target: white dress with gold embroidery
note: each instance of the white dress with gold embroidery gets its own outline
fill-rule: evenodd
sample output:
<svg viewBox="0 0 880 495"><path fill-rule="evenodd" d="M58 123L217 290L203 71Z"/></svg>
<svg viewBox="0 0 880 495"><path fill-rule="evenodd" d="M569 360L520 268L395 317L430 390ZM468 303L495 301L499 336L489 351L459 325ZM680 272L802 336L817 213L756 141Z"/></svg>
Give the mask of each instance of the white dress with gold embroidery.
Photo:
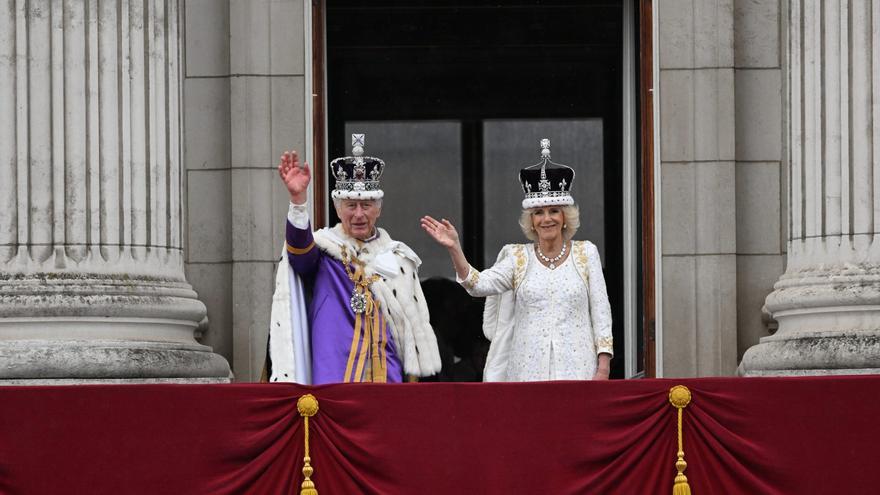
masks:
<svg viewBox="0 0 880 495"><path fill-rule="evenodd" d="M472 267L467 279L458 281L475 297L503 295L513 302L510 306L509 331L483 328L493 343L487 360L486 381L590 380L595 375L598 353L614 353L611 333L611 312L598 252L594 245L586 241L576 241L568 258L553 271L538 261L532 245L510 245L505 247L494 266L479 273ZM491 298L487 303L486 327L498 320L498 306Z"/></svg>

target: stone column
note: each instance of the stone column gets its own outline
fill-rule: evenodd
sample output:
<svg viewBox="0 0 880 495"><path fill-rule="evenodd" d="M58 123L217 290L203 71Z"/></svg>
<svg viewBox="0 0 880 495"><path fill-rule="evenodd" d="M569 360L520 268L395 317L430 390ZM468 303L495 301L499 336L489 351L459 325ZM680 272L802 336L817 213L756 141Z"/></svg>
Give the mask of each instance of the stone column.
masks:
<svg viewBox="0 0 880 495"><path fill-rule="evenodd" d="M788 49L789 219L788 267L766 300L766 306L779 325L778 331L747 351L739 371L746 375L782 375L872 373L880 372L880 244L874 239L880 227L880 62L880 10L874 9L875 2L839 0L835 1L791 0L788 22Z"/></svg>
<svg viewBox="0 0 880 495"><path fill-rule="evenodd" d="M0 0L0 105L5 122L0 125L0 378L9 383L107 381L228 381L229 367L224 359L194 340L206 309L184 277L181 231L179 0Z"/></svg>

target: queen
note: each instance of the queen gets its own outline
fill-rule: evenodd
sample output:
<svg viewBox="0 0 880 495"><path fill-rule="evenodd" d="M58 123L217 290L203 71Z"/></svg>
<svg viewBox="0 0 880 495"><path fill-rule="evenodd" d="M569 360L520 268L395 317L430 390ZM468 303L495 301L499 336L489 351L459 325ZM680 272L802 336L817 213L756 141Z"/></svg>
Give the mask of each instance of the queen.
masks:
<svg viewBox="0 0 880 495"><path fill-rule="evenodd" d="M474 297L486 297L483 331L491 343L484 372L484 381L601 380L608 379L613 349L611 313L598 250L590 241L571 240L579 227L579 209L570 193L575 174L573 168L550 161L550 140L542 139L541 162L521 169L519 179L525 194L519 223L529 243L504 245L492 267L482 271L473 268L463 253L456 228L446 219L437 220L429 216L421 218L421 226L433 239L448 250L460 284Z"/></svg>

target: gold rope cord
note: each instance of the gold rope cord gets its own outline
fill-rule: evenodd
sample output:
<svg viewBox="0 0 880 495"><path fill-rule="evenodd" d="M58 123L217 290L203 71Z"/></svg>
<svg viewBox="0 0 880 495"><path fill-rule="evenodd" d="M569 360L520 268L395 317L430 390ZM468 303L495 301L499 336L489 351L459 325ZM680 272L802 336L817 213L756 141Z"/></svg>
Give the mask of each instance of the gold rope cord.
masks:
<svg viewBox="0 0 880 495"><path fill-rule="evenodd" d="M317 399L312 394L307 394L300 397L297 402L297 410L304 420L304 466L302 470L304 477L301 487L300 495L318 495L318 492L313 481L310 478L314 471L310 463L309 438L309 417L313 416L317 413L319 408Z"/></svg>
<svg viewBox="0 0 880 495"><path fill-rule="evenodd" d="M386 326L386 322L380 311L377 311L377 319L378 323L377 327L380 332L380 340L381 344L380 349L381 350L380 361L383 370L382 375L387 383L387 348L388 340L385 334Z"/></svg>
<svg viewBox="0 0 880 495"><path fill-rule="evenodd" d="M387 373L385 361L381 359L381 355L380 351L382 347L383 337L381 336L382 330L380 326L380 319L379 317L380 311L375 307L372 316L366 315L366 318L372 319L372 323L370 327L371 341L371 366L370 370L372 377L371 381L375 383L383 383L387 382ZM372 304L378 306L378 301Z"/></svg>
<svg viewBox="0 0 880 495"><path fill-rule="evenodd" d="M346 273L354 286L354 293L363 297L366 303L366 307L363 314L354 313L355 321L351 348L343 380L345 382L358 382L363 381L366 362L367 346L371 346L369 376L368 381L375 382L387 382L387 366L384 360L384 352L385 340L378 301L374 299L369 286L382 277L375 274L367 278L364 268L364 263L355 257L351 257L343 245L342 250L342 260Z"/></svg>
<svg viewBox="0 0 880 495"><path fill-rule="evenodd" d="M359 381L359 376L357 380L354 380L352 376L354 362L357 355L358 344L360 340L361 330L361 320L360 315L354 313L355 321L354 325L352 341L343 380L345 382Z"/></svg>
<svg viewBox="0 0 880 495"><path fill-rule="evenodd" d="M360 342L360 350L357 357L357 363L355 373L351 381L355 382L359 382L363 381L364 373L365 360L371 332L369 315L365 312L363 315L355 314L356 321L358 322L356 325L357 332L360 332L360 322L362 317L364 321L363 330L363 338Z"/></svg>
<svg viewBox="0 0 880 495"><path fill-rule="evenodd" d="M691 495L691 490L684 472L687 467L687 463L684 459L683 440L683 410L690 402L692 397L689 389L683 385L678 385L671 388L669 392L669 401L677 410L677 460L675 465L678 472L674 480L673 495Z"/></svg>

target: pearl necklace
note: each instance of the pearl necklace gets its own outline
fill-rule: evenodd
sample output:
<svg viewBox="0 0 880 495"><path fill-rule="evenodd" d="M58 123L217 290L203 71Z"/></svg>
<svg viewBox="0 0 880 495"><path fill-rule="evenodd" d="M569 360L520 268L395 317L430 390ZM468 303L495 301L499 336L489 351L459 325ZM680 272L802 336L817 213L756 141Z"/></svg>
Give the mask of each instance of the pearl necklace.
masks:
<svg viewBox="0 0 880 495"><path fill-rule="evenodd" d="M549 264L548 267L551 269L555 269L557 265L556 264L559 260L563 258L566 252L566 242L564 242L561 250L559 254L552 258L547 257L541 250L540 245L536 243L536 251L539 257L545 262Z"/></svg>

